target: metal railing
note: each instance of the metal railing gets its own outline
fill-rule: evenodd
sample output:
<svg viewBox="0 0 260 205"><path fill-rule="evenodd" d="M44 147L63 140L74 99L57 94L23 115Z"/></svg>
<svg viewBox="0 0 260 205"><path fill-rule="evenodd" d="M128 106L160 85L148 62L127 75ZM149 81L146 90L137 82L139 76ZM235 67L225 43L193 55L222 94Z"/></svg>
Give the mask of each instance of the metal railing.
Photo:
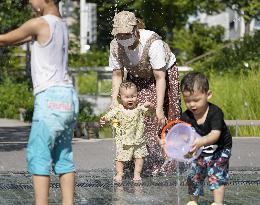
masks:
<svg viewBox="0 0 260 205"><path fill-rule="evenodd" d="M73 79L74 85L76 88L77 90L77 75L89 72L90 71L95 71L97 74L96 91L96 95L111 95L111 93L102 93L101 91L101 87L102 81L107 80L112 80L112 70L107 66L103 66L105 67L85 67L73 68L69 68L69 71ZM187 66L178 66L178 69L180 73L184 73L193 70L191 67Z"/></svg>
<svg viewBox="0 0 260 205"><path fill-rule="evenodd" d="M235 137L239 136L238 135L239 127L242 126L260 126L260 120L225 120L225 121L227 125L228 126L235 127ZM260 137L260 132L259 135Z"/></svg>

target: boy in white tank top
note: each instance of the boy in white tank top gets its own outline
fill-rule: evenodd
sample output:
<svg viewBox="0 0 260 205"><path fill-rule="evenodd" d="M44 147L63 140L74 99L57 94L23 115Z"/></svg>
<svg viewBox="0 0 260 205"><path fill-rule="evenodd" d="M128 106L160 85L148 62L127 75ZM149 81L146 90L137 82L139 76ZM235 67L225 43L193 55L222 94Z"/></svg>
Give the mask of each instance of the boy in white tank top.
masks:
<svg viewBox="0 0 260 205"><path fill-rule="evenodd" d="M35 194L35 201L36 205L48 205L48 198L50 179L50 171L52 167L54 172L60 176L60 183L62 194L62 204L72 205L74 200L75 166L74 168L71 142L73 134L73 130L78 112L78 98L68 74L68 69L67 65L68 57L68 33L66 25L62 19L58 7L59 0L30 0L29 2L37 13L39 17L30 19L18 28L6 34L0 35L0 46L11 44L17 44L32 41L31 69L35 99L35 103L32 126L27 149L27 159L29 172L32 174L33 183Z"/></svg>

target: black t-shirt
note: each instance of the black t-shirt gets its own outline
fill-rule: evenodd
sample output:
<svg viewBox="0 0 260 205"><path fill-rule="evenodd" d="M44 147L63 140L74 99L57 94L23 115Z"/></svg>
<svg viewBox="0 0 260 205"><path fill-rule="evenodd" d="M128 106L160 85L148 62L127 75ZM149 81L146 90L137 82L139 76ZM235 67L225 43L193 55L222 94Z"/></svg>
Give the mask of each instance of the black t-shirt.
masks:
<svg viewBox="0 0 260 205"><path fill-rule="evenodd" d="M203 150L202 155L211 155L213 152L221 150L226 148L231 149L232 145L232 138L229 130L224 121L224 115L221 109L217 106L211 103L209 103L209 109L204 123L202 124L198 124L191 111L187 110L182 114L181 119L182 120L192 125L197 133L202 136L206 136L208 134L213 130L217 130L222 131L218 140L215 144L210 146L206 146Z"/></svg>

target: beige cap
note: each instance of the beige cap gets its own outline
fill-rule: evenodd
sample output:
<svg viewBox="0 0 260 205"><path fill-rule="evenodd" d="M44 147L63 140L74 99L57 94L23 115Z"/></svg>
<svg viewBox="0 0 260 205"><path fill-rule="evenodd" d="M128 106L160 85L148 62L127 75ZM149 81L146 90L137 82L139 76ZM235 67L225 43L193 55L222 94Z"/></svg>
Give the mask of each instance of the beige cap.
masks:
<svg viewBox="0 0 260 205"><path fill-rule="evenodd" d="M137 26L137 20L134 13L127 11L122 11L118 13L117 13L114 18L113 21L114 21L113 25L113 29L111 33L113 35L115 35L119 33L131 33L133 30L133 28L136 24Z"/></svg>

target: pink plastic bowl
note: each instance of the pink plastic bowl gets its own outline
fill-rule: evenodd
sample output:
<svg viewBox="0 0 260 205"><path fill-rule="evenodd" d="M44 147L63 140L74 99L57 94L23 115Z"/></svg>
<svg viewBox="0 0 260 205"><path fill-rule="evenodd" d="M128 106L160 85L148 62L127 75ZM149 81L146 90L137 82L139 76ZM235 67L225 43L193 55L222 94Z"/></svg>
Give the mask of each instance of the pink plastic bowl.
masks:
<svg viewBox="0 0 260 205"><path fill-rule="evenodd" d="M200 148L194 156L188 152L191 150L192 145L195 140L196 139L201 137L202 136L198 135L192 127L183 123L180 123L175 125L170 129L166 135L166 145L165 147L167 156L178 161L185 162L190 162L195 159L201 154L202 150Z"/></svg>

